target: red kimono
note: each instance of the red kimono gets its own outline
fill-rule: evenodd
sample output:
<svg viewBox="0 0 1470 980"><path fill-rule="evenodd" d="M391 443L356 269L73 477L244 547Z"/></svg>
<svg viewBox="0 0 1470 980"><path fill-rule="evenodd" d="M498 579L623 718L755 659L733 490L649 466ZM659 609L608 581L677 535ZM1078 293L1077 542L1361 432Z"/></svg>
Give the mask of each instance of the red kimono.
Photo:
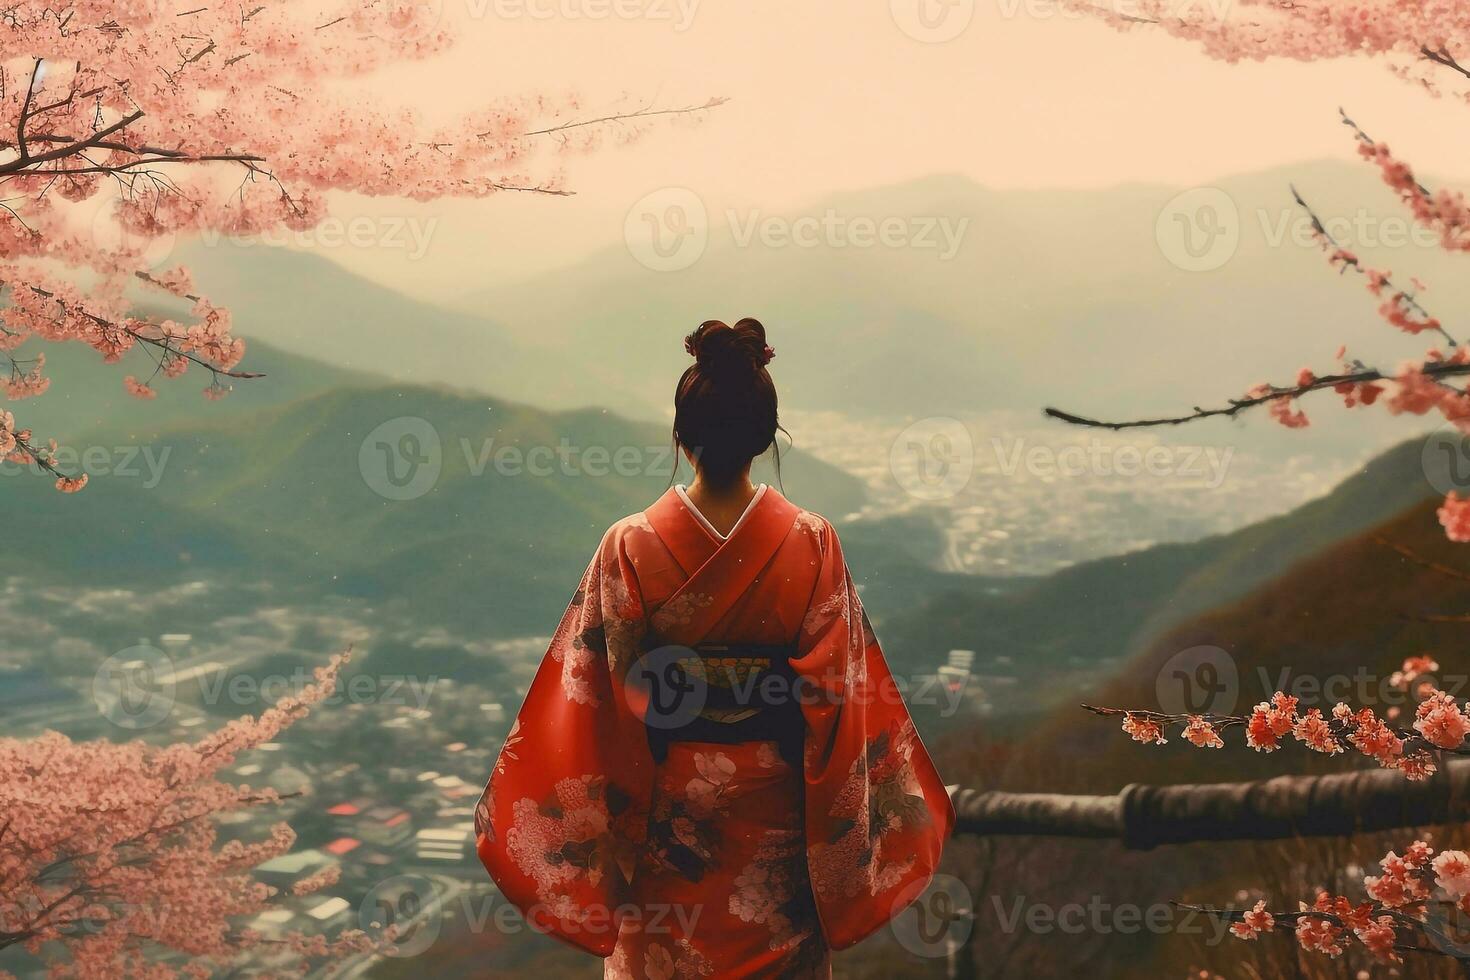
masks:
<svg viewBox="0 0 1470 980"><path fill-rule="evenodd" d="M609 528L558 628L476 808L478 854L504 894L538 928L605 958L608 978L828 977L830 950L848 947L880 928L920 893L935 870L954 819L951 803L897 690L862 608L832 525L765 486L729 537L723 540L671 489L648 509ZM658 747L664 680L688 677L685 668L744 679L752 649L785 648L795 740L774 741L697 741L675 735ZM714 660L688 660L692 647Z"/></svg>

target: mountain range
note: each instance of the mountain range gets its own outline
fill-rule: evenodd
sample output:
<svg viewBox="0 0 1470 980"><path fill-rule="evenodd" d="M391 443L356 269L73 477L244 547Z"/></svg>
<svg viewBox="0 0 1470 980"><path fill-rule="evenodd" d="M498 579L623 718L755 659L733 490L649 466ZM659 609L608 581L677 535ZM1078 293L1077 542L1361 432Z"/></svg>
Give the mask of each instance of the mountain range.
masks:
<svg viewBox="0 0 1470 980"><path fill-rule="evenodd" d="M1206 189L1141 184L1094 190L995 190L961 177L939 176L839 195L779 214L751 211L713 217L708 244L688 268L660 272L643 267L621 242L563 269L514 282L494 282L433 301L417 300L351 273L321 254L230 243L181 242L167 261L188 264L206 295L233 308L242 335L342 368L419 384L445 384L547 408L610 406L630 417L666 418L672 381L686 362L679 339L703 319L756 315L765 321L778 356L772 367L786 406L799 409L920 417L1059 406L1088 416L1131 417L1220 402L1263 380L1291 379L1302 365L1331 368L1336 347L1391 368L1423 348L1382 323L1360 277L1336 275L1306 232L1306 215L1290 199L1293 184L1365 262L1429 282L1425 303L1451 327L1470 290L1451 257L1409 235L1406 216L1370 167L1320 160L1221 180ZM1310 441L1260 420L1209 423L1202 437L1290 452L1344 453L1385 447L1406 434L1404 424L1378 415L1349 419L1321 410ZM1183 268L1181 219L1201 245L1207 232L1227 236L1219 268ZM910 230L897 246L853 244L852 222L898 219ZM795 229L802 220L834 221L837 231L809 245L782 244L760 228ZM943 237L921 232L935 222L952 229L955 252L912 244Z"/></svg>
<svg viewBox="0 0 1470 980"><path fill-rule="evenodd" d="M683 362L676 336L702 319L757 315L768 325L777 356L772 368L791 407L918 417L1057 405L1088 416L1129 417L1222 402L1260 381L1290 379L1303 364L1330 368L1336 347L1392 367L1422 348L1382 323L1360 277L1335 275L1306 232L1308 219L1290 198L1293 184L1365 262L1423 278L1433 286L1425 301L1449 323L1470 295L1453 257L1425 244L1404 244L1408 219L1371 167L1327 160L1223 179L1209 190L1139 184L1098 190L994 190L960 177L939 176L827 198L795 212L734 214L712 219L708 245L690 267L664 273L642 267L621 243L556 273L468 292L456 305L511 326L570 369L586 363L615 366L626 397L656 409L666 401L665 381ZM857 246L842 238L843 223L894 217L919 230L930 220L963 230L952 258L938 248ZM1406 433L1382 418L1342 420L1322 411L1311 443L1320 452L1389 444ZM1182 208L1200 245L1211 226L1232 241L1217 269L1185 268L1176 212ZM835 216L838 232L810 247L765 245L751 223L774 222L778 229ZM1302 451L1301 441L1261 420L1229 426L1229 438ZM543 398L586 399L587 391L545 388ZM1208 435L1219 439L1224 423L1212 423Z"/></svg>

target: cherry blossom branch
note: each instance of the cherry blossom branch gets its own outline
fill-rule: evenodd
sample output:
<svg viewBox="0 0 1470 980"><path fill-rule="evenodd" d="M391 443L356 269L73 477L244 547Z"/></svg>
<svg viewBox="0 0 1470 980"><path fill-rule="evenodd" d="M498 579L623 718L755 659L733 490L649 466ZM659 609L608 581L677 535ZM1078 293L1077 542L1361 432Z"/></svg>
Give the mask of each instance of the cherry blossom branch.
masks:
<svg viewBox="0 0 1470 980"><path fill-rule="evenodd" d="M169 356L181 358L210 371L213 375L239 379L257 379L266 376L262 373L241 371L218 366L172 343L168 335L153 337L138 327L106 319L81 308L70 308L52 292L38 286L28 285L29 290L36 295L55 302L64 313L84 317L102 328L123 333L142 343L158 348ZM155 281L145 275L139 275L146 281ZM134 321L145 325L147 321Z"/></svg>
<svg viewBox="0 0 1470 980"><path fill-rule="evenodd" d="M1417 179L1411 167L1395 157L1387 146L1374 140L1340 108L1342 123L1352 130L1357 140L1360 156L1377 166L1384 181L1394 191L1419 224L1440 234L1440 246L1449 251L1470 251L1470 205L1461 193L1444 190L1433 191Z"/></svg>
<svg viewBox="0 0 1470 980"><path fill-rule="evenodd" d="M1132 428L1179 425L1211 417L1231 417L1256 406L1284 399L1294 399L1313 392L1345 385L1360 385L1389 379L1377 369L1365 369L1359 371L1316 377L1310 382L1289 386L1271 386L1269 392L1230 400L1228 405L1216 408L1204 408L1196 406L1192 412L1178 416L1122 421L1110 421L1094 419L1050 407L1044 409L1044 415L1075 425L1110 429L1115 431ZM1447 362L1425 363L1420 370L1427 376L1437 378L1470 374L1470 364L1454 364Z"/></svg>
<svg viewBox="0 0 1470 980"><path fill-rule="evenodd" d="M16 142L18 157L22 160L29 158L25 140L25 129L34 95L35 85L38 80L42 59L35 57L27 84L27 89L21 105L17 127L17 138Z"/></svg>
<svg viewBox="0 0 1470 980"><path fill-rule="evenodd" d="M1437 770L1431 752L1470 756L1470 720L1454 697L1428 685L1426 697L1418 704L1412 729L1388 725L1366 707L1355 711L1341 702L1326 717L1318 707L1299 713L1297 699L1282 692L1255 706L1250 715L1223 715L1208 713L1174 713L1081 705L1085 709L1101 716L1122 718L1122 730L1140 744L1163 744L1170 729L1179 728L1185 740L1200 748L1223 748L1221 733L1237 726L1246 728L1246 744L1257 751L1269 753L1277 750L1288 735L1320 754L1335 755L1351 749L1373 759L1383 768L1401 770L1409 780L1425 780ZM1427 657L1413 657L1390 680L1402 688L1440 668Z"/></svg>
<svg viewBox="0 0 1470 980"><path fill-rule="evenodd" d="M225 160L247 162L264 162L264 158L248 154L220 154L205 156L195 156L183 150L149 145L134 146L118 141L93 139L87 142L89 148L111 150L140 156L150 154L168 158L174 161L216 161ZM75 137L53 134L32 134L27 137L29 143L54 143L75 144L80 141ZM17 145L0 139L0 149L5 149Z"/></svg>
<svg viewBox="0 0 1470 980"><path fill-rule="evenodd" d="M1328 251L1330 263L1345 271L1350 268L1368 280L1370 293L1381 297L1387 289L1393 291L1379 311L1390 324L1414 333L1429 330L1437 331L1452 349L1458 342L1443 327L1440 321L1429 313L1419 302L1414 294L1395 286L1390 273L1364 266L1357 255L1343 247L1329 232L1315 211L1307 203L1294 185L1289 185L1295 203L1302 208L1309 218L1314 234ZM1406 308L1409 313L1419 314L1420 320L1414 320L1405 314Z"/></svg>
<svg viewBox="0 0 1470 980"><path fill-rule="evenodd" d="M729 101L728 97L712 97L702 104L664 109L645 108L626 113L610 114L590 119L569 122L537 130L527 131L521 135L527 137L561 134L578 129L664 116L675 116L690 115L706 111L723 105ZM476 135L482 139L492 134L488 131Z"/></svg>
<svg viewBox="0 0 1470 980"><path fill-rule="evenodd" d="M1426 45L1420 45L1420 51L1424 58L1454 71L1470 79L1470 70L1460 65L1458 61L1453 58L1443 46L1433 50Z"/></svg>
<svg viewBox="0 0 1470 980"><path fill-rule="evenodd" d="M1341 123L1352 131L1361 148L1374 149L1380 148L1380 144L1371 137L1353 118L1348 115L1343 107L1339 106L1338 110ZM1433 198L1433 192L1409 174L1409 181L1423 198Z"/></svg>
<svg viewBox="0 0 1470 980"><path fill-rule="evenodd" d="M91 136L79 139L74 142L40 154L21 157L14 161L0 165L0 174L18 173L37 165L64 158L98 145L98 141L120 131L143 117L144 113L138 110L99 130Z"/></svg>
<svg viewBox="0 0 1470 980"><path fill-rule="evenodd" d="M1470 915L1470 855L1454 849L1436 853L1424 840L1416 840L1400 855L1391 851L1378 863L1382 874L1363 876L1363 887L1369 900L1358 902L1320 890L1311 906L1301 902L1297 911L1272 912L1262 898L1250 910L1218 909L1205 906L1179 906L1230 920L1232 935L1249 942L1285 923L1291 926L1302 949L1335 957L1343 953L1349 933L1378 960L1391 963L1402 961L1398 953L1408 951L1462 957L1458 945L1440 927L1449 909ZM1436 891L1447 898L1434 898Z"/></svg>

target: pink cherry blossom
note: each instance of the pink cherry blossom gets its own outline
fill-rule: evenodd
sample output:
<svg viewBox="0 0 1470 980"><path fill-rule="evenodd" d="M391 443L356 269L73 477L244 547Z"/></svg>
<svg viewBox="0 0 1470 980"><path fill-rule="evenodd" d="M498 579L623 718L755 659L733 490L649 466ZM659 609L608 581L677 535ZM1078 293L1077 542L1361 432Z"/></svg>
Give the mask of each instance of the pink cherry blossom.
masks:
<svg viewBox="0 0 1470 980"><path fill-rule="evenodd" d="M1209 722L1199 716L1190 716L1182 737L1198 747L1222 748L1225 744L1215 729Z"/></svg>
<svg viewBox="0 0 1470 980"><path fill-rule="evenodd" d="M1298 920L1295 931L1298 941L1304 950L1322 953L1334 958L1343 953L1343 929L1325 918L1314 916L1304 916Z"/></svg>
<svg viewBox="0 0 1470 980"><path fill-rule="evenodd" d="M1275 924L1274 918L1266 908L1266 903L1264 899L1257 902L1253 908L1244 913L1241 921L1232 925L1231 930L1236 937L1245 940L1255 940L1261 933L1273 931Z"/></svg>
<svg viewBox="0 0 1470 980"><path fill-rule="evenodd" d="M1344 751L1318 708L1313 708L1298 719L1293 729L1293 734L1296 739L1315 751L1327 754L1336 754Z"/></svg>
<svg viewBox="0 0 1470 980"><path fill-rule="evenodd" d="M1173 0L1132 0L1125 9L1093 0L1061 0L1064 7L1123 31L1152 30L1197 44L1208 57L1225 61L1288 59L1306 62L1342 58L1375 58L1434 96L1448 95L1470 104L1470 7L1454 3L1396 0L1246 0L1226 5L1179 4ZM1410 274L1405 286L1391 270L1367 266L1358 253L1335 239L1295 186L1291 195L1311 219L1312 235L1335 271L1360 277L1385 323L1407 335L1437 334L1449 354L1430 348L1421 358L1392 369L1353 361L1331 376L1303 368L1293 385L1260 384L1222 408L1200 408L1167 421L1179 423L1261 407L1271 419L1288 428L1307 428L1309 420L1297 399L1330 387L1352 408L1382 404L1390 413L1423 415L1435 410L1470 434L1470 394L1462 380L1470 375L1470 349L1418 300L1425 284ZM1409 164L1340 109L1340 120L1353 136L1358 154L1375 169L1416 223L1434 233L1443 250L1470 252L1470 198L1460 191L1429 186ZM1470 542L1470 511L1453 493L1438 511L1449 539ZM1156 420L1100 423L1115 428L1157 424ZM1265 736L1254 746L1268 752L1275 742ZM1420 772L1428 765L1416 759L1405 764ZM1077 421L1079 416L1056 412L1057 417Z"/></svg>
<svg viewBox="0 0 1470 980"><path fill-rule="evenodd" d="M240 954L268 942L264 937L234 927L238 920L258 914L272 905L272 891L253 877L252 868L291 849L295 835L281 822L260 839L219 841L219 816L239 809L277 805L279 793L225 782L218 777L239 755L275 738L331 693L346 656L339 656L317 671L313 682L256 717L235 720L197 742L155 747L139 742L74 742L54 731L30 740L0 739L0 895L0 948L19 945L55 964L53 975L101 980L113 976L198 977L225 971ZM330 959L376 947L359 932L349 930L334 939L293 934L271 944L273 955L289 960ZM297 895L329 886L336 878L331 870L297 883ZM143 942L178 955L159 959L143 956L138 947Z"/></svg>
<svg viewBox="0 0 1470 980"><path fill-rule="evenodd" d="M1454 749L1461 746L1470 730L1470 717L1466 716L1453 696L1436 690L1421 702L1416 712L1414 727L1429 743L1444 749Z"/></svg>
<svg viewBox="0 0 1470 980"><path fill-rule="evenodd" d="M1447 537L1452 541L1461 542L1470 541L1470 498L1463 498L1457 493L1452 491L1446 495L1445 499L1436 512L1439 521L1444 528Z"/></svg>
<svg viewBox="0 0 1470 980"><path fill-rule="evenodd" d="M1126 713L1123 718L1122 729L1131 736L1132 740L1145 744L1164 744L1168 741L1164 738L1161 726L1157 723L1132 713Z"/></svg>
<svg viewBox="0 0 1470 980"><path fill-rule="evenodd" d="M132 375L124 377L124 386L128 393L139 399L148 400L156 398L157 392L147 384L140 382Z"/></svg>
<svg viewBox="0 0 1470 980"><path fill-rule="evenodd" d="M1436 885L1445 890L1453 898L1459 898L1470 894L1470 855L1458 850L1441 851L1433 860L1432 865L1436 878Z"/></svg>

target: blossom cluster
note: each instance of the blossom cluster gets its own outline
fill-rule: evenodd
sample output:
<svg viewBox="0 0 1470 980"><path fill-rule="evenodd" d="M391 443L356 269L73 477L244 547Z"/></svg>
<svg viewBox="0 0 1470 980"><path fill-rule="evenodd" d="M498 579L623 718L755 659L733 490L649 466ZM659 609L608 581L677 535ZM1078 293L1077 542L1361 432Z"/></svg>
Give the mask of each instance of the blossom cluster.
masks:
<svg viewBox="0 0 1470 980"><path fill-rule="evenodd" d="M609 132L635 134L643 116L695 113L717 101L683 110L639 110L577 122L578 99L533 95L497 99L448 123L429 123L416 111L365 98L339 85L384 65L436 55L452 40L438 22L441 5L397 0L307 0L234 6L170 0L73 0L60 8L47 0L11 0L0 25L6 52L0 63L0 174L7 191L0 208L0 286L7 298L0 316L0 376L9 399L37 396L49 387L40 351L17 352L29 340L85 343L110 363L136 351L148 356L150 371L128 374L124 388L136 397L151 398L153 382L195 369L207 373L206 397L219 398L236 377L245 346L233 334L230 313L196 290L187 268L156 269L156 242L212 230L235 236L308 229L323 219L328 190L425 200L446 196L483 197L505 191L565 194L560 173L540 160L541 152L596 148ZM133 315L133 298L139 290L171 297L189 310L185 323ZM32 462L62 478L53 461L35 454Z"/></svg>
<svg viewBox="0 0 1470 980"><path fill-rule="evenodd" d="M1451 0L1241 0L1229 5L1192 3L1187 0L1134 0L1126 5L1088 0L1063 0L1067 8L1084 12L1125 31L1149 27L1200 45L1208 57L1228 62L1286 59L1302 61L1368 57L1385 58L1392 72L1438 94L1461 79L1453 53L1470 49L1470 11Z"/></svg>
<svg viewBox="0 0 1470 980"><path fill-rule="evenodd" d="M83 978L212 976L253 947L276 941L298 959L332 957L377 947L360 932L348 931L335 938L294 935L271 941L236 924L270 907L275 893L251 874L256 866L291 849L295 834L281 822L261 841L218 840L218 814L279 802L278 792L223 782L218 775L242 753L272 740L331 693L346 655L317 670L314 681L256 718L241 718L197 742L154 747L140 743L74 742L54 731L30 740L0 739L0 951L13 945L52 961L51 975ZM298 895L332 885L335 877L325 874L297 884Z"/></svg>
<svg viewBox="0 0 1470 980"><path fill-rule="evenodd" d="M1432 751L1464 751L1470 731L1470 717L1461 701L1426 683L1410 729L1395 727L1367 707L1355 709L1340 701L1326 716L1319 707L1300 711L1299 699L1279 690L1245 716L1164 713L1115 709L1091 709L1101 714L1122 715L1122 729L1135 741L1145 744L1165 744L1167 730L1179 726L1183 739L1200 748L1223 748L1221 732L1236 726L1245 728L1245 743L1256 752L1274 753L1289 738L1314 751L1333 756L1352 750L1375 761L1382 767L1402 771L1410 780L1425 780L1437 770ZM1396 684L1406 686L1439 668L1430 657L1409 657L1394 677Z"/></svg>
<svg viewBox="0 0 1470 980"><path fill-rule="evenodd" d="M1312 904L1298 903L1297 912L1270 911L1264 898L1247 910L1208 910L1232 919L1231 933L1239 939L1251 941L1283 924L1292 924L1297 942L1305 950L1336 957L1343 953L1352 937L1381 962L1399 962L1401 948L1432 949L1439 938L1441 906L1455 906L1461 913L1470 914L1470 855L1458 850L1435 851L1426 841L1416 840L1400 855L1391 851L1378 863L1382 874L1365 876L1363 880L1367 901L1358 902L1321 890Z"/></svg>

